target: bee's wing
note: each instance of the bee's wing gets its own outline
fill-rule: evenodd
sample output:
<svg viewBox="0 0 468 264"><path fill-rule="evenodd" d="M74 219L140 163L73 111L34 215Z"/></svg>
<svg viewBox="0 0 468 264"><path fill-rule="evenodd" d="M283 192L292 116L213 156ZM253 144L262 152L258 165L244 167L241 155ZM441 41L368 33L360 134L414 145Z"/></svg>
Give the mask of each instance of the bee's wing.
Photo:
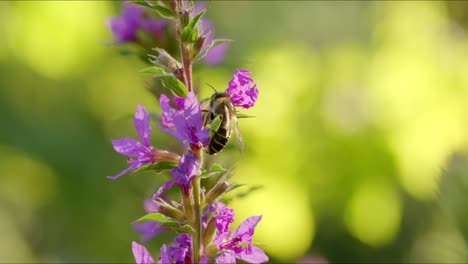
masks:
<svg viewBox="0 0 468 264"><path fill-rule="evenodd" d="M238 123L237 117L235 111L233 115L231 115L232 124L234 125L234 129L236 136L237 140L239 143L240 151L243 152L244 150L244 144L242 136L239 128Z"/></svg>

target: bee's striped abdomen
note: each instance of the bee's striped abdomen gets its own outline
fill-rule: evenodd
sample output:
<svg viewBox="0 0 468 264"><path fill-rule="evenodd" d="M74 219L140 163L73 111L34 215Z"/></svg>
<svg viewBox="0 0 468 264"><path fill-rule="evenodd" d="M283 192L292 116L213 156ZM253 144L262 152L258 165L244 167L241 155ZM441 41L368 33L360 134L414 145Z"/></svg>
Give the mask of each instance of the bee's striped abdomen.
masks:
<svg viewBox="0 0 468 264"><path fill-rule="evenodd" d="M220 105L220 110L219 116L220 114L222 119L218 130L214 134L211 139L208 148L207 152L211 155L215 154L219 152L224 148L228 141L231 135L230 118L229 112L225 112L227 108L225 104Z"/></svg>

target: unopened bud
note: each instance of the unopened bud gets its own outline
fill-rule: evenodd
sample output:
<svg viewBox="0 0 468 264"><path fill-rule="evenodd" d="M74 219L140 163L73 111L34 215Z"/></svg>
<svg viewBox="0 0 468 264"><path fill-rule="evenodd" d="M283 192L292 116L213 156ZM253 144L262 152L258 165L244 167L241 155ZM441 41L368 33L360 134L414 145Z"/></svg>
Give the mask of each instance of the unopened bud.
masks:
<svg viewBox="0 0 468 264"><path fill-rule="evenodd" d="M215 244L211 244L209 245L205 248L205 252L208 256L212 256L216 255L219 251L219 250Z"/></svg>
<svg viewBox="0 0 468 264"><path fill-rule="evenodd" d="M149 61L153 62L151 63L157 64L163 66L167 68L172 72L180 68L181 68L181 64L169 54L166 50L159 48L158 48L153 49L157 52L157 56L152 55L149 57L153 59Z"/></svg>
<svg viewBox="0 0 468 264"><path fill-rule="evenodd" d="M207 204L210 204L218 200L223 194L227 189L229 186L227 182L225 181L219 181L206 195L206 200L205 200Z"/></svg>
<svg viewBox="0 0 468 264"><path fill-rule="evenodd" d="M176 163L178 163L181 157L178 154L171 152L163 150L159 150L155 149L155 150L153 153L154 156L153 157L155 158L156 162L164 161L168 161Z"/></svg>
<svg viewBox="0 0 468 264"><path fill-rule="evenodd" d="M159 213L160 213L170 218L175 219L181 221L185 219L184 211L183 213L181 210L177 209L166 203L159 203Z"/></svg>
<svg viewBox="0 0 468 264"><path fill-rule="evenodd" d="M180 15L181 28L184 28L189 24L190 20L190 14L189 10L182 10L179 15Z"/></svg>
<svg viewBox="0 0 468 264"><path fill-rule="evenodd" d="M203 240L204 238L204 245L210 245L213 240L215 236L216 232L216 230L215 217L212 217L207 226L205 230Z"/></svg>
<svg viewBox="0 0 468 264"><path fill-rule="evenodd" d="M186 195L184 191L183 200L183 206L186 217L189 221L192 221L193 219L193 203L190 195Z"/></svg>
<svg viewBox="0 0 468 264"><path fill-rule="evenodd" d="M194 58L199 54L203 47L207 39L205 35L201 36L196 40L196 41L193 46L192 55L193 59Z"/></svg>

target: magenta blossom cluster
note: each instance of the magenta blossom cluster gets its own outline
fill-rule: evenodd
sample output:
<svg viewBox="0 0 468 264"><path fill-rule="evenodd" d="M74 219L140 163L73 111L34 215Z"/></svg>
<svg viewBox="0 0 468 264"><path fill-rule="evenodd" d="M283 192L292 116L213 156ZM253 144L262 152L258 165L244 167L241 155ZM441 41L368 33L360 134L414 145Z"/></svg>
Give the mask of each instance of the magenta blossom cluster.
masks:
<svg viewBox="0 0 468 264"><path fill-rule="evenodd" d="M108 25L115 38L115 43L119 44L131 42L138 42L138 32L140 31L148 34L155 39L159 39L162 37L167 26L167 21L162 19L157 19L150 16L143 6L125 2L123 6L122 14L108 19Z"/></svg>
<svg viewBox="0 0 468 264"><path fill-rule="evenodd" d="M107 22L108 26L114 37L114 43L117 44L131 43L146 47L138 34L143 34L153 42L158 44L158 47L170 50L170 47L165 47L170 43L175 41L170 37L175 34L174 29L176 27L170 25L167 20L155 18L142 6L128 1L124 1L122 12L120 15L109 18ZM230 43L223 43L210 49L203 59L207 64L212 65L218 64L224 61L226 51ZM205 40L202 49L207 48L215 38L215 28L210 20L202 17L201 22L200 31ZM198 13L207 7L206 1L196 1L193 12ZM146 51L151 54L151 49Z"/></svg>
<svg viewBox="0 0 468 264"><path fill-rule="evenodd" d="M134 117L134 125L142 143L132 138L124 138L117 140L113 140L112 143L115 151L125 156L129 157L128 162L131 165L115 176L107 176L111 179L116 179L122 176L128 172L139 168L143 165L156 163L162 161L169 161L176 162L180 159L180 155L163 150L158 150L150 145L150 139L152 131L150 124L150 115L142 105L138 105Z"/></svg>
<svg viewBox="0 0 468 264"><path fill-rule="evenodd" d="M114 180L130 172L145 170L152 170L164 175L170 176L144 204L146 214L133 222L133 228L140 234L142 243L146 243L163 232L174 232L178 234L173 244L163 244L159 251L160 255L156 263L169 264L222 263L234 263L238 260L251 263L262 263L268 261L268 257L263 250L253 245L254 232L262 216L251 216L241 223L237 229L231 231L231 225L234 221L234 210L222 203L225 194L240 186L235 183L229 183L231 172L218 164L208 167L208 163L204 161L205 155L215 155L208 150L212 143L222 144L215 139L224 138L223 144L228 144L231 126L227 121L232 116L232 122L237 122L233 115L237 115L236 108L251 108L259 98L257 86L247 70L237 70L222 94L222 100L215 96L211 97L212 102L205 106L201 104L194 91L192 79L192 63L202 58L216 46L223 40L213 41L214 29L209 21L202 17L206 10L199 10L201 6L184 0L170 1L147 1L143 0L125 4L122 16L110 19L110 25L118 43L139 41L139 32L144 31L157 33L166 26L148 14L149 9L171 20L179 46L181 62L174 58L164 49L158 48L159 56L151 62L155 65L144 70L151 73L173 94L159 93L160 114L150 115L143 105L138 105L133 120L139 140L127 137L112 141L114 150L127 158L129 166L116 175L107 177ZM182 151L173 152L159 149L153 146L151 141L153 121L161 132L171 135L183 146ZM132 249L136 263L147 264L156 262L145 246L133 241ZM169 189L176 190L180 199L175 199ZM208 185L201 179L210 179L213 184ZM175 67L171 68L166 66L168 61Z"/></svg>
<svg viewBox="0 0 468 264"><path fill-rule="evenodd" d="M198 149L205 146L209 143L209 128L203 128L202 107L199 103L194 93L190 92L186 98L183 98L175 96L174 101L176 105L176 109L170 106L170 101L166 95L162 94L160 97L160 103L162 111L162 126L159 128L164 132L174 136L185 145Z"/></svg>
<svg viewBox="0 0 468 264"><path fill-rule="evenodd" d="M204 260L204 264L208 260L208 256L214 256L214 262L218 264L235 263L237 259L250 263L262 263L268 261L268 256L260 248L253 246L252 239L256 226L262 217L260 216L254 216L250 217L241 223L237 229L229 233L230 224L234 221L234 210L219 202L209 207L206 211L215 213L208 219L209 223L214 223L216 230L215 237L212 244L206 246ZM190 263L187 261L192 254L191 249L191 239L187 234L182 234L176 238L176 243L168 248L165 245L161 246L159 263ZM133 253L137 263L155 263L153 259L145 247L133 241ZM209 224L205 221L204 225Z"/></svg>
<svg viewBox="0 0 468 264"><path fill-rule="evenodd" d="M253 80L250 76L251 72L247 70L241 69L237 70L230 82L227 91L226 91L229 95L234 105L240 107L244 108L248 108L252 107L255 103L257 99L259 91L256 85Z"/></svg>

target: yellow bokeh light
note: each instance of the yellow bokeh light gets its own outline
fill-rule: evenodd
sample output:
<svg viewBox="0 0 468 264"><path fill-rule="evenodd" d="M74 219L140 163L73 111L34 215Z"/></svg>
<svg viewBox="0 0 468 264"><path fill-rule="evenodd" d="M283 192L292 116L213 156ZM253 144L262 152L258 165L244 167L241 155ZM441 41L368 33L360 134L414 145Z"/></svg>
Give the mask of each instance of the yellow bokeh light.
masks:
<svg viewBox="0 0 468 264"><path fill-rule="evenodd" d="M30 211L45 205L55 196L56 190L56 175L50 167L38 160L32 158L24 153L12 148L0 146L0 171L2 172L0 178L0 196L2 200L6 200L14 204L20 208L26 209Z"/></svg>
<svg viewBox="0 0 468 264"><path fill-rule="evenodd" d="M401 214L401 202L399 197L392 187L387 184L368 182L358 187L349 204L345 214L345 222L349 230L356 238L369 245L378 247L387 244L393 240L399 229Z"/></svg>
<svg viewBox="0 0 468 264"><path fill-rule="evenodd" d="M95 60L97 55L104 51L106 41L104 20L110 13L109 2L101 1L30 1L14 3L8 29L7 40L14 55L40 73L50 78L59 78L65 76L74 76L85 70Z"/></svg>
<svg viewBox="0 0 468 264"><path fill-rule="evenodd" d="M263 186L261 189L248 195L245 199L236 199L229 205L235 208L236 214L236 223L238 224L249 216L256 215L263 215L263 219L257 227L254 240L258 242L260 247L264 249L270 256L282 261L292 261L304 255L312 242L315 232L315 225L313 213L311 210L311 205L307 203L308 197L307 193L294 183L292 183L286 174L278 174L271 170L259 167L250 162L243 162L236 171L235 181L251 184L257 184Z"/></svg>

